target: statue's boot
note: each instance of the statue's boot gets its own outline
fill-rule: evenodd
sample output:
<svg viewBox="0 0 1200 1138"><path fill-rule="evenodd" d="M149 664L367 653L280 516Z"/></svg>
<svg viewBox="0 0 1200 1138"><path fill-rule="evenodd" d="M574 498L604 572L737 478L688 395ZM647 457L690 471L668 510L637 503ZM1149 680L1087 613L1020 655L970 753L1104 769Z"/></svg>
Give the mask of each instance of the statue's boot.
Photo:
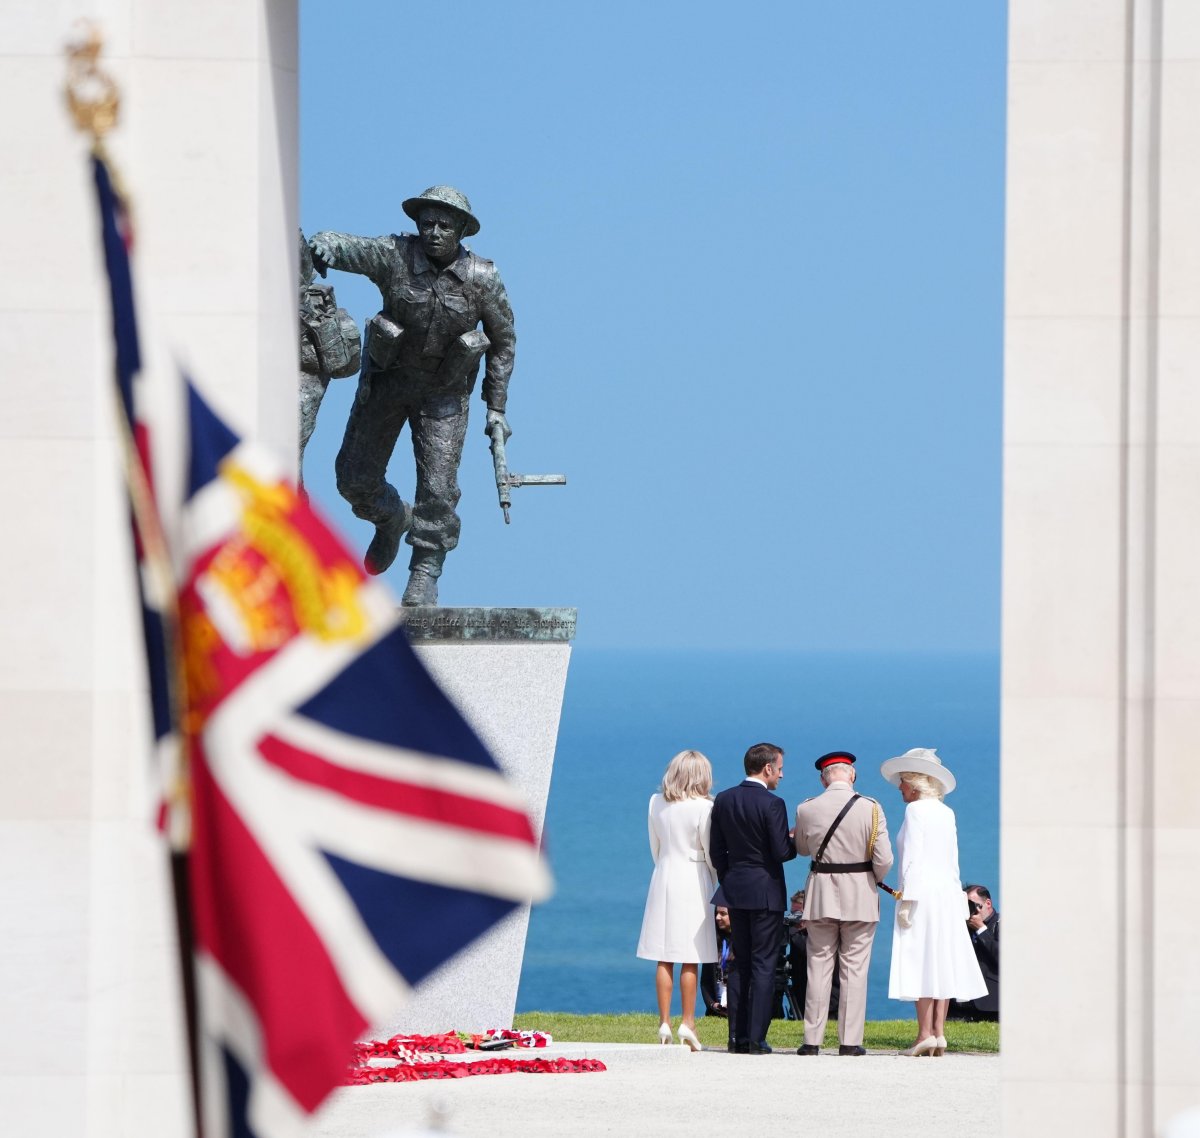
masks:
<svg viewBox="0 0 1200 1138"><path fill-rule="evenodd" d="M367 573L374 575L382 574L394 561L397 555L402 536L411 526L413 514L410 505L402 501L400 512L384 522L376 524L376 532L364 556L364 565Z"/></svg>
<svg viewBox="0 0 1200 1138"><path fill-rule="evenodd" d="M438 602L438 591L437 580L440 575L444 552L415 554L411 562L409 581L402 597L402 606L436 606Z"/></svg>

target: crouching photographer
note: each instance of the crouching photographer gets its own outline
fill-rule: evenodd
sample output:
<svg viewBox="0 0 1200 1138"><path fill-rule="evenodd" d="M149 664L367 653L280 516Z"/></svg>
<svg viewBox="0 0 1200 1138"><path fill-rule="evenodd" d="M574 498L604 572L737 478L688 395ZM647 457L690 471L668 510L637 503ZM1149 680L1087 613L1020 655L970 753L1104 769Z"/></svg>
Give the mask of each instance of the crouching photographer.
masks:
<svg viewBox="0 0 1200 1138"><path fill-rule="evenodd" d="M718 960L714 963L706 963L701 966L700 984L705 1014L728 1018L728 987L731 977L736 978L736 972L733 967L734 955L732 946L728 908L719 904L715 908L714 918L717 940Z"/></svg>
<svg viewBox="0 0 1200 1138"><path fill-rule="evenodd" d="M947 1014L950 1019L973 1021L999 1021L999 991L1000 915L994 908L990 891L986 886L977 884L964 885L969 914L967 924L973 950L987 988L987 995L965 1002L952 1001Z"/></svg>

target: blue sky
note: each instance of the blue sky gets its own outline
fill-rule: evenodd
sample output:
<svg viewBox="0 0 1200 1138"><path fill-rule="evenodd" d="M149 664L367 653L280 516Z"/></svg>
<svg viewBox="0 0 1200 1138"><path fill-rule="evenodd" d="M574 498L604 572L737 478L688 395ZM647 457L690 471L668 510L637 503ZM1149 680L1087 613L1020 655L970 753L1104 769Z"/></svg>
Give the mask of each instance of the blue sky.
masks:
<svg viewBox="0 0 1200 1138"><path fill-rule="evenodd" d="M580 646L808 650L994 651L998 648L1006 11L1000 0L827 3L474 3L422 10L377 0L301 5L301 225L372 235L411 229L399 203L433 183L452 183L468 194L483 225L470 247L498 264L515 311L519 344L509 403L513 470L567 473L568 487L515 490L511 526L502 525L477 396L461 471L463 544L446 560L442 604L578 605ZM355 381L333 381L307 455L306 483L361 550L372 533L337 496L332 471ZM364 279L331 272L339 301L361 321L379 309L378 292ZM393 483L411 498L412 454L405 432L390 467ZM403 589L407 547L388 576Z"/></svg>

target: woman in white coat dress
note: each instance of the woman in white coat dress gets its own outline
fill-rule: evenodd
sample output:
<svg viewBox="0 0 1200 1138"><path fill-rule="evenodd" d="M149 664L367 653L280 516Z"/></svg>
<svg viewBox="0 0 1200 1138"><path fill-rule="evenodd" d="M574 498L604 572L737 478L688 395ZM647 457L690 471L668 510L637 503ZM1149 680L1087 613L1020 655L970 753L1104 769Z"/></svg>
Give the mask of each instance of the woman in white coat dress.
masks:
<svg viewBox="0 0 1200 1138"><path fill-rule="evenodd" d="M949 999L970 1000L986 994L987 988L971 945L966 923L969 913L960 878L956 824L953 811L943 803L944 796L956 787L954 775L943 765L933 749L915 748L882 764L881 774L899 788L906 805L904 821L897 838L896 855L902 899L896 908L889 989L890 999L917 1001L917 1041L902 1055L943 1055L945 1048L944 1026Z"/></svg>
<svg viewBox="0 0 1200 1138"><path fill-rule="evenodd" d="M718 882L709 855L712 773L710 761L698 751L688 750L675 755L667 768L660 792L650 797L648 825L650 846L655 865L650 883L636 956L657 961L656 990L660 1020L659 1039L664 1044L671 1042L670 1011L674 982L673 965L679 962L682 1021L678 1031L680 1042L696 1052L702 1048L695 1033L695 1010L699 964L713 962L718 958L711 898Z"/></svg>

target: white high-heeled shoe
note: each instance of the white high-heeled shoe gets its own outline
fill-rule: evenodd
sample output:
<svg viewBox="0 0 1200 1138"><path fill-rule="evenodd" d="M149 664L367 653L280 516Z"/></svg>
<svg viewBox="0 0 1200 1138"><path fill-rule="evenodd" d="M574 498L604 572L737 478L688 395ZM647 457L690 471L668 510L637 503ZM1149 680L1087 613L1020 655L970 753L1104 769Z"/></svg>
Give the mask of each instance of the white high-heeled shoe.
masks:
<svg viewBox="0 0 1200 1138"><path fill-rule="evenodd" d="M931 1036L917 1043L913 1047L899 1051L900 1056L916 1057L934 1053L938 1043L938 1037Z"/></svg>
<svg viewBox="0 0 1200 1138"><path fill-rule="evenodd" d="M947 1042L944 1036L939 1035L936 1039L936 1046L932 1054L935 1057L943 1056L947 1047Z"/></svg>
<svg viewBox="0 0 1200 1138"><path fill-rule="evenodd" d="M663 1021L658 1030L660 1044L666 1045L672 1043L672 1030L669 1023Z"/></svg>
<svg viewBox="0 0 1200 1138"><path fill-rule="evenodd" d="M686 1045L692 1052L697 1052L702 1050L702 1046L698 1038L694 1032L684 1024L681 1024L678 1030L678 1034L681 1046Z"/></svg>

